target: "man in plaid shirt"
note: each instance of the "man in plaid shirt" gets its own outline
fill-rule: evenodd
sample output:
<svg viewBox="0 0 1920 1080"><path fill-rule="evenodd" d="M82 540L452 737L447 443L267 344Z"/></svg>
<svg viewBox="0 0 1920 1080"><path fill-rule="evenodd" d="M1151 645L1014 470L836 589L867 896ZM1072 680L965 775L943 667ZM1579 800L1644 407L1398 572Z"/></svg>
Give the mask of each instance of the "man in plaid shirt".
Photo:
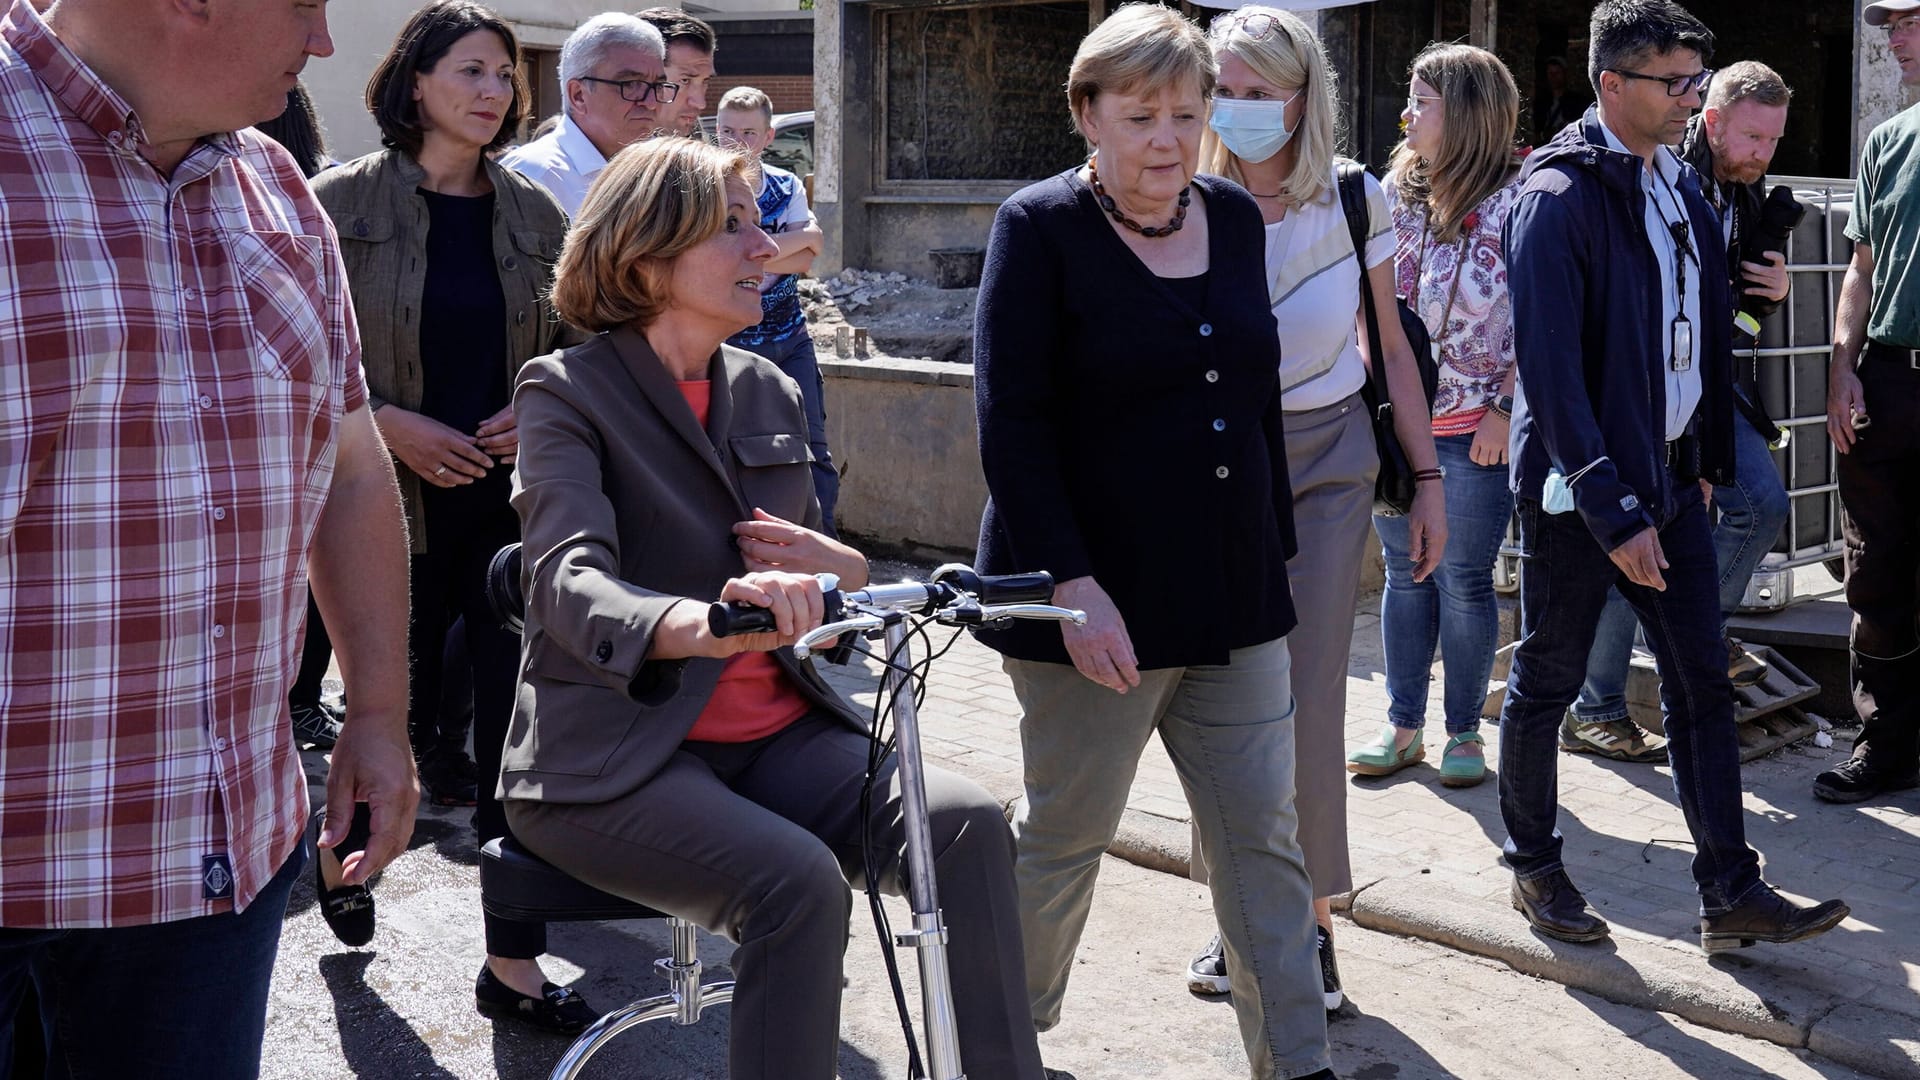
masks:
<svg viewBox="0 0 1920 1080"><path fill-rule="evenodd" d="M247 126L276 115L306 58L331 53L324 0L58 0L42 18L29 0L0 0L0 750L0 1063L9 1059L12 1038L47 1034L55 1075L245 1077L257 1074L269 980L308 809L304 778L285 718L308 577L333 636L355 709L332 758L328 805L370 804L373 834L363 853L345 859L347 882L362 882L406 846L417 800L405 728L406 544L391 463L370 419L337 238L292 157ZM42 1025L13 1017L28 979L40 995ZM338 843L351 815L336 814L321 843Z"/></svg>

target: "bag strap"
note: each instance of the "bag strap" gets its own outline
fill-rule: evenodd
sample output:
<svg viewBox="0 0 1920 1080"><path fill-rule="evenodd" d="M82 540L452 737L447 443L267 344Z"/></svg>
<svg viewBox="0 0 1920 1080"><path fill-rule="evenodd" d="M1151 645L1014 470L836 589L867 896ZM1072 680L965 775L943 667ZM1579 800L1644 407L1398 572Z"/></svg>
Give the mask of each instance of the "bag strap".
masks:
<svg viewBox="0 0 1920 1080"><path fill-rule="evenodd" d="M1376 398L1385 398L1375 384L1376 380L1384 387L1383 359L1378 316L1365 261L1366 237L1370 214L1367 206L1364 167L1357 163L1348 161L1337 165L1337 188L1350 233L1359 270L1359 282L1369 345L1369 377L1365 388ZM1374 400L1367 403L1377 412L1384 400Z"/></svg>

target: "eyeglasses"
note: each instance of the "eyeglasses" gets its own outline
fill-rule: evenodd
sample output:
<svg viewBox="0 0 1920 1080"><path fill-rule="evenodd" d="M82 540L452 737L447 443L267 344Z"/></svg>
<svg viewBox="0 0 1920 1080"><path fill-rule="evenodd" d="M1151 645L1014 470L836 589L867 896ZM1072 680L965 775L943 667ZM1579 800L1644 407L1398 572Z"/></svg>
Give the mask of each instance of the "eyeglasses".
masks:
<svg viewBox="0 0 1920 1080"><path fill-rule="evenodd" d="M643 103L651 97L663 104L675 102L680 84L665 81L627 80L615 80L580 75L580 81L617 86L620 97L627 102Z"/></svg>
<svg viewBox="0 0 1920 1080"><path fill-rule="evenodd" d="M1898 18L1890 20L1882 26L1889 38L1898 34L1904 34L1920 30L1920 15L1905 15Z"/></svg>
<svg viewBox="0 0 1920 1080"><path fill-rule="evenodd" d="M1682 97L1690 91L1705 91L1715 73L1712 69L1704 69L1696 74L1671 76L1656 76L1618 69L1604 69L1628 79L1658 82L1663 83L1668 97Z"/></svg>
<svg viewBox="0 0 1920 1080"><path fill-rule="evenodd" d="M1272 36L1280 27L1279 19L1270 14L1257 12L1243 15L1225 15L1216 20L1212 25L1215 32L1223 35L1237 29L1253 40L1263 42Z"/></svg>
<svg viewBox="0 0 1920 1080"><path fill-rule="evenodd" d="M1410 93L1406 102L1405 110L1409 115L1416 116L1421 115L1426 107L1423 103L1428 102L1437 102L1443 100L1440 95L1423 95Z"/></svg>

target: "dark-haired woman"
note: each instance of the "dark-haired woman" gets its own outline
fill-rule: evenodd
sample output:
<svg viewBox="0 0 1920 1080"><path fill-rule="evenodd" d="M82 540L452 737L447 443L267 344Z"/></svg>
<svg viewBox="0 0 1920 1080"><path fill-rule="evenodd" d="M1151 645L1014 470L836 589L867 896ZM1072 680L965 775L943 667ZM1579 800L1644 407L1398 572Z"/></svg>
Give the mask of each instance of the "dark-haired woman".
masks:
<svg viewBox="0 0 1920 1080"><path fill-rule="evenodd" d="M495 794L520 645L487 610L484 567L494 551L518 538L517 518L508 500L519 440L509 392L520 364L563 343L544 299L566 224L561 208L541 187L487 159L517 128L528 96L519 76L520 49L510 27L493 12L467 0L442 0L415 12L370 81L366 97L386 149L322 174L314 185L339 230L363 340L363 359L376 422L396 459L412 537L410 727L424 785L440 805L479 801L475 819L480 842L505 835L507 823ZM545 951L545 926L485 917L488 958L475 984L478 1008L563 1032L580 1031L597 1016L572 989L546 983L537 960ZM473 677L475 768L456 743L438 736L441 644L453 619L465 615Z"/></svg>

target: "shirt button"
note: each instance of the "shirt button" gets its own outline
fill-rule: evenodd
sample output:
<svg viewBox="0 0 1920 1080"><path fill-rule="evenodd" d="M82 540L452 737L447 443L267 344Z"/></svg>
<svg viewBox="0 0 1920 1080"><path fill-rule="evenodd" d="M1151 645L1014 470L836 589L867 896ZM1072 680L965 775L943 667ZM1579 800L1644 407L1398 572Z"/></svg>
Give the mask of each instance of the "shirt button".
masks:
<svg viewBox="0 0 1920 1080"><path fill-rule="evenodd" d="M217 521L223 521L226 517L226 510L222 507L215 507L212 512L213 518Z"/></svg>
<svg viewBox="0 0 1920 1080"><path fill-rule="evenodd" d="M224 625L220 624L215 624L212 629L212 636L216 639L220 639L224 637L226 631Z"/></svg>
<svg viewBox="0 0 1920 1080"><path fill-rule="evenodd" d="M1227 479L1231 471L1224 465L1216 468L1215 473L1216 477L1222 479Z"/></svg>
<svg viewBox="0 0 1920 1080"><path fill-rule="evenodd" d="M1223 432L1226 428L1226 422L1222 419L1217 418L1212 423L1213 430L1217 432Z"/></svg>
<svg viewBox="0 0 1920 1080"><path fill-rule="evenodd" d="M189 301L193 301L198 299L198 295L197 290L192 287L188 287L183 290L182 296Z"/></svg>
<svg viewBox="0 0 1920 1080"><path fill-rule="evenodd" d="M108 134L107 138L109 143L117 147L123 143L124 139L123 133L119 131L115 131Z"/></svg>
<svg viewBox="0 0 1920 1080"><path fill-rule="evenodd" d="M210 396L202 395L197 398L197 405L202 409L211 409L213 402Z"/></svg>
<svg viewBox="0 0 1920 1080"><path fill-rule="evenodd" d="M215 738L213 745L216 751L223 752L228 748L229 742L224 738Z"/></svg>
<svg viewBox="0 0 1920 1080"><path fill-rule="evenodd" d="M1210 337L1213 331L1213 329L1209 323L1202 323L1199 328L1199 334L1203 337Z"/></svg>
<svg viewBox="0 0 1920 1080"><path fill-rule="evenodd" d="M1205 374L1205 380L1209 383L1217 383L1220 377L1217 370L1208 370Z"/></svg>

